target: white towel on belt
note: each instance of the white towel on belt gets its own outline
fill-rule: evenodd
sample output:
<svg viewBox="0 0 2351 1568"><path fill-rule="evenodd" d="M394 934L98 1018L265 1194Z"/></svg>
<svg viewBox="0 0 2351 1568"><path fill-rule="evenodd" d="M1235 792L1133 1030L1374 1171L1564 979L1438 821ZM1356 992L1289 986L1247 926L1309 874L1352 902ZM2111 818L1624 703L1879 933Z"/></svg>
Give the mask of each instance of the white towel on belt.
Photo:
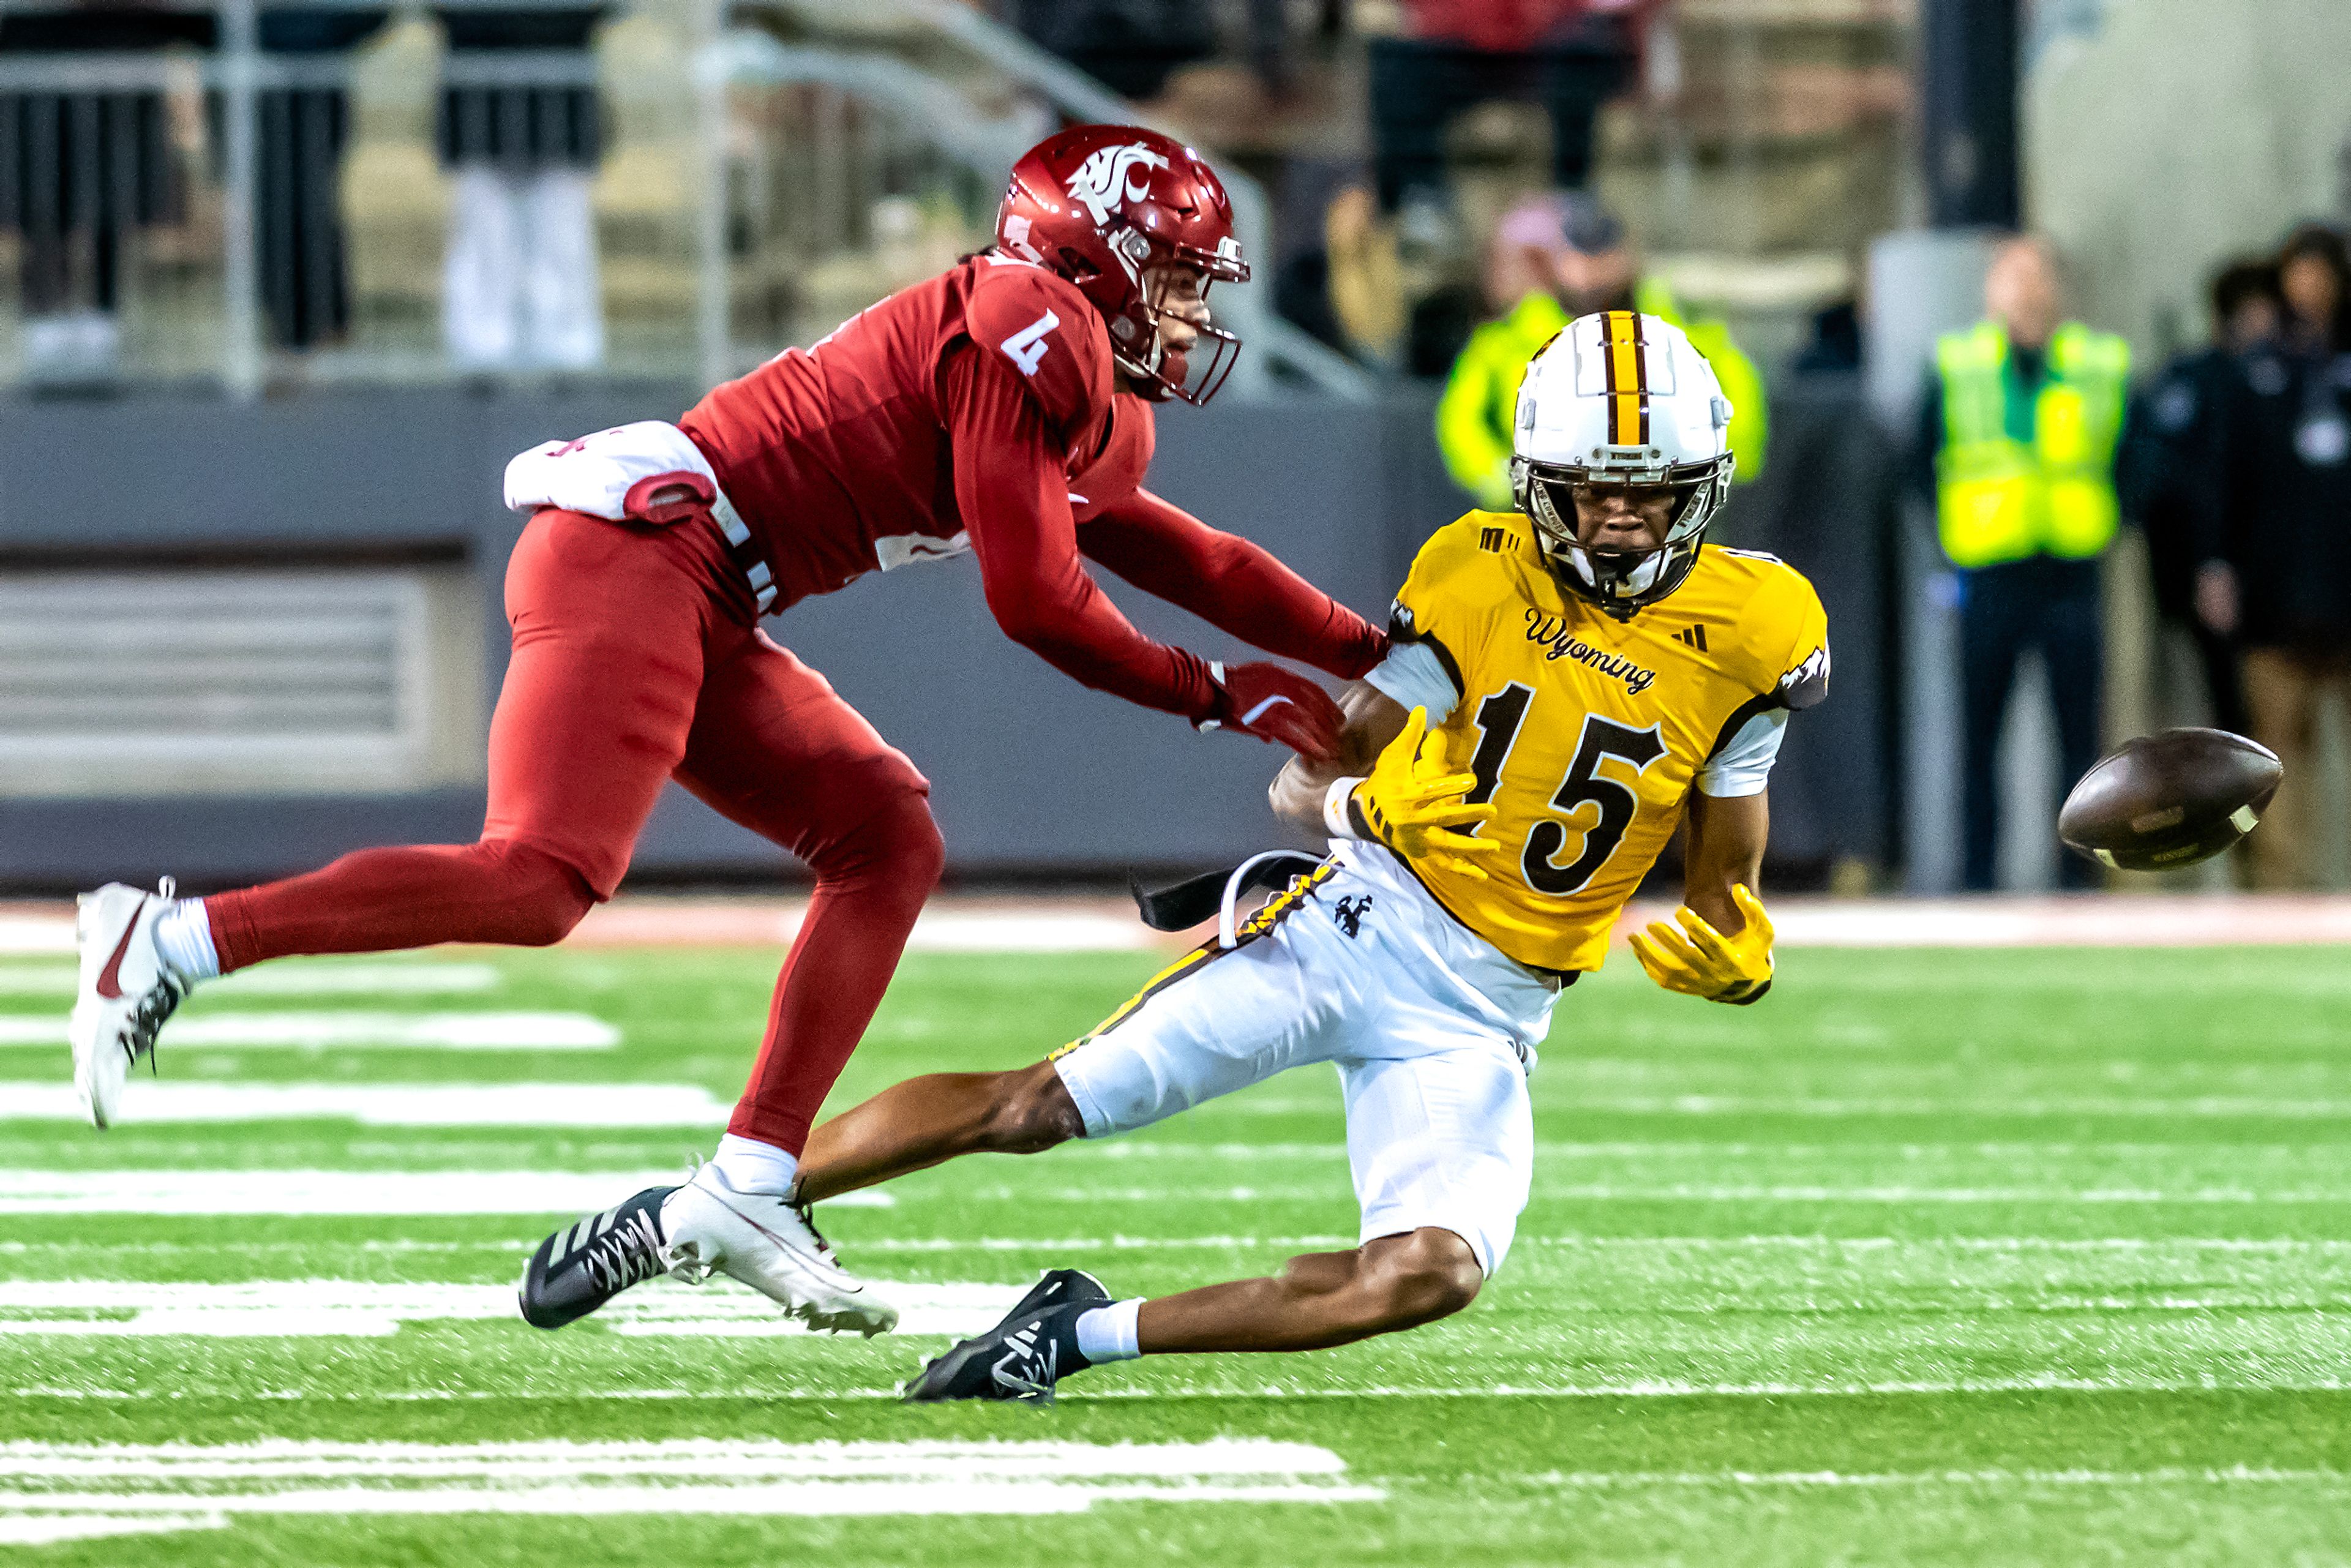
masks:
<svg viewBox="0 0 2351 1568"><path fill-rule="evenodd" d="M651 496L664 488L682 485L693 491L700 503L708 507L722 500L716 476L705 456L676 425L662 421L642 421L609 429L569 442L550 441L515 456L507 467L503 487L507 507L522 512L549 506L612 519L634 517L657 523L675 520L674 515L654 516L647 510Z"/></svg>

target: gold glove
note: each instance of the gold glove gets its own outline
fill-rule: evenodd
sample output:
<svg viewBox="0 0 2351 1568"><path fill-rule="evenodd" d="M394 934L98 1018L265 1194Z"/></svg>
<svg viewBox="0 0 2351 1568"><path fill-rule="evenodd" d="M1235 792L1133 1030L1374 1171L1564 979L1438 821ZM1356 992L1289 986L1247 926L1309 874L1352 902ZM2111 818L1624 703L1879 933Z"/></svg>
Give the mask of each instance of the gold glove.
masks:
<svg viewBox="0 0 2351 1568"><path fill-rule="evenodd" d="M1459 799L1478 784L1474 772L1446 772L1440 747L1426 748L1426 717L1425 707L1414 707L1402 731L1378 757L1370 775L1354 785L1349 797L1376 837L1408 862L1429 862L1479 881L1489 875L1474 858L1490 855L1503 846L1460 830L1492 819L1496 809L1490 804L1470 804Z"/></svg>
<svg viewBox="0 0 2351 1568"><path fill-rule="evenodd" d="M1661 921L1652 923L1645 933L1634 933L1628 939L1636 957L1651 978L1663 988L1733 1005L1744 1005L1759 999L1770 987L1773 970L1773 926L1761 904L1743 883L1733 887L1732 899L1746 923L1736 936L1725 936L1686 904L1675 913L1681 931Z"/></svg>

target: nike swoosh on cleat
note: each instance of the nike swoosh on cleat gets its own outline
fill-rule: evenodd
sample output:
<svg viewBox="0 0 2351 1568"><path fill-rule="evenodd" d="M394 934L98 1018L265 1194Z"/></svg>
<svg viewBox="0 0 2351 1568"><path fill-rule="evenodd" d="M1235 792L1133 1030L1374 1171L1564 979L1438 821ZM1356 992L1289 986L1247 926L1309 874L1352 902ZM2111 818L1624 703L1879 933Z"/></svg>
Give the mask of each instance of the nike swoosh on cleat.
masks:
<svg viewBox="0 0 2351 1568"><path fill-rule="evenodd" d="M126 925L125 930L96 982L95 988L98 995L104 999L120 999L123 995L120 984L120 965L135 932L139 917L144 908L143 899Z"/></svg>
<svg viewBox="0 0 2351 1568"><path fill-rule="evenodd" d="M735 1215L778 1246L781 1249L812 1266L813 1270L837 1275L843 1273L836 1266L828 1264L820 1258L799 1248L789 1239L769 1229L751 1216L719 1197L720 1206ZM844 1294L862 1294L862 1284L853 1290L838 1284L831 1286Z"/></svg>

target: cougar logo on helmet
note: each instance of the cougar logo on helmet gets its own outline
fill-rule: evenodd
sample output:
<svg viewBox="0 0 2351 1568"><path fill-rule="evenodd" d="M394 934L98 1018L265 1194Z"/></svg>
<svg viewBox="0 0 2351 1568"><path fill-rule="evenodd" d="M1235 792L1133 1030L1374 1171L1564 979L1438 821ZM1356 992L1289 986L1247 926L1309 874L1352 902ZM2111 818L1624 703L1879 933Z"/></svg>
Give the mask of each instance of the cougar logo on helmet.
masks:
<svg viewBox="0 0 2351 1568"><path fill-rule="evenodd" d="M1069 195L1085 207L1097 225L1106 225L1125 203L1143 199L1149 192L1147 170L1169 168L1168 159L1139 143L1101 148L1092 153L1069 181ZM1132 178L1138 166L1147 171L1141 183Z"/></svg>
<svg viewBox="0 0 2351 1568"><path fill-rule="evenodd" d="M1072 126L1039 143L1015 162L997 220L998 251L1036 263L1077 287L1108 327L1113 360L1144 398L1205 402L1233 366L1239 338L1196 308L1185 352L1169 353L1161 329L1171 314L1164 296L1181 268L1197 273L1200 298L1212 283L1246 283L1250 273L1235 234L1229 199L1213 170L1191 150L1164 135L1133 124Z"/></svg>

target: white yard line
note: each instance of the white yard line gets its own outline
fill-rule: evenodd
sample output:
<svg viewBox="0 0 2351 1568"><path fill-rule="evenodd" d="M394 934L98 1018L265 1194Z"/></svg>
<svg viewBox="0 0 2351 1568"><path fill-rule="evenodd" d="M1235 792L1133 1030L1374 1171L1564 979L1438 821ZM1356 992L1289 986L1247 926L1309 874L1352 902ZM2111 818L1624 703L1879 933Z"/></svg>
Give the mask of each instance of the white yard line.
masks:
<svg viewBox="0 0 2351 1568"><path fill-rule="evenodd" d="M0 1336L129 1337L388 1337L410 1322L517 1322L513 1284L389 1283L329 1280L277 1280L231 1284L106 1281L0 1281ZM715 1280L698 1288L655 1281L622 1296L588 1322L611 1333L655 1337L798 1337L806 1330L783 1317L768 1299L731 1281ZM901 1310L900 1334L963 1337L994 1325L1027 1289L1027 1284L876 1282L875 1290Z"/></svg>
<svg viewBox="0 0 2351 1568"><path fill-rule="evenodd" d="M284 1049L311 1050L394 1049L463 1051L609 1051L622 1044L622 1031L600 1019L581 1013L529 1011L397 1013L350 1010L208 1012L174 1020L164 1036L166 1048ZM67 1026L64 1017L0 1016L0 1046L66 1046Z"/></svg>
<svg viewBox="0 0 2351 1568"><path fill-rule="evenodd" d="M2173 1188L2023 1186L1952 1186L1718 1184L1576 1184L1541 1186L1539 1196L1548 1199L1579 1202L1738 1202L1988 1205L2022 1204L2084 1206L2116 1205L2351 1205L2351 1187L2257 1189L2243 1186Z"/></svg>
<svg viewBox="0 0 2351 1568"><path fill-rule="evenodd" d="M1350 1249L1358 1243L1356 1235L1332 1233L1288 1237L1255 1237L1227 1235L1188 1238L1158 1238L1126 1236L1069 1238L1038 1240L1016 1238L868 1238L856 1242L855 1251L897 1253L1008 1252L1096 1250L1135 1251L1204 1249L1217 1250L1266 1247L1289 1248L1296 1251L1320 1251ZM820 1208L846 1199L829 1199Z"/></svg>
<svg viewBox="0 0 2351 1568"><path fill-rule="evenodd" d="M507 1170L370 1172L319 1170L0 1170L0 1212L366 1214L511 1213L599 1208L627 1194L626 1183L676 1185L682 1167L609 1176ZM347 1118L375 1125L708 1126L724 1122L728 1108L700 1089L682 1086L362 1086L183 1084L178 1094L162 1095L152 1082L133 1081L127 1121L165 1122ZM2351 1206L2351 1186L2130 1186L1588 1183L1541 1185L1537 1195L1544 1202L1759 1204L2080 1207ZM1344 1187L1180 1185L1145 1187L1041 1182L919 1190L907 1200L924 1206L1026 1201L1113 1208L1163 1203L1174 1197L1222 1205L1324 1200ZM1017 1249L1056 1247L1233 1247L1268 1244L1250 1236L1221 1235L1176 1240L1118 1236L1031 1241L1017 1238L914 1238L875 1240L866 1246L906 1250ZM0 1084L0 1116L80 1121L68 1087ZM890 1189L867 1189L826 1200L827 1207L884 1206L902 1201ZM2241 1244L2252 1249L2323 1245L2288 1240ZM601 1197L586 1185L596 1181L620 1189ZM1348 1244L1332 1236L1290 1239ZM2000 1241L1953 1245L2034 1245Z"/></svg>
<svg viewBox="0 0 2351 1568"><path fill-rule="evenodd" d="M2351 1186L2259 1188L2243 1186L2175 1188L2030 1186L1951 1186L1894 1185L1761 1184L1542 1184L1536 1190L1540 1199L1585 1203L1656 1202L1970 1205L2351 1205ZM1320 1201L1345 1191L1344 1184L1223 1186L1219 1184L1172 1182L1149 1187L1070 1184L1064 1172L1062 1181L965 1186L951 1192L927 1191L913 1202L1028 1202L1112 1206L1165 1203L1227 1204Z"/></svg>
<svg viewBox="0 0 2351 1568"><path fill-rule="evenodd" d="M0 1336L279 1338L388 1337L408 1322L511 1322L517 1313L512 1285L294 1279L218 1283L88 1280L0 1281ZM659 1280L624 1294L590 1322L612 1334L660 1337L796 1337L800 1331L756 1291L720 1281L695 1289ZM2253 1298L2261 1281L2242 1281L2215 1296L2168 1291L2161 1284L2057 1291L2018 1296L2001 1279L1944 1278L1946 1288L1997 1291L2004 1314L2241 1312L2265 1305ZM899 1334L963 1337L992 1326L1027 1288L1025 1284L876 1281L876 1291L902 1311ZM1777 1294L1717 1302L1686 1290L1658 1305L1680 1318L1746 1318L1781 1304ZM1853 1301L1875 1300L1872 1288L1892 1290L1888 1301L1902 1299L1903 1279L1880 1273L1848 1280L1844 1289ZM1942 1256L1931 1244L1899 1260L1930 1269ZM2268 1302L2308 1311L2309 1301L2299 1295L2291 1303ZM2324 1299L2333 1307L2346 1304L2339 1291ZM2138 1322L2127 1315L2118 1321L2126 1333Z"/></svg>
<svg viewBox="0 0 2351 1568"><path fill-rule="evenodd" d="M2351 943L2351 900L2338 895L2155 895L1839 900L1790 897L1773 903L1781 945L1790 947L1987 947L2337 945ZM922 914L909 945L914 951L1047 952L1160 949L1184 942L1142 927L1123 898L1080 894L938 898ZM796 931L807 905L800 899L679 899L637 895L596 907L570 939L574 946L725 945L784 946ZM50 903L0 906L0 955L69 955L75 948L70 907ZM1646 903L1627 909L1617 929L1632 931L1669 911Z"/></svg>
<svg viewBox="0 0 2351 1568"><path fill-rule="evenodd" d="M1982 1140L1961 1137L1937 1141L1907 1139L1899 1145L1864 1151L1873 1165L1914 1172L1923 1168L2014 1171L2022 1165L2046 1168L2059 1162L2081 1162L2108 1178L2119 1168L2137 1166L2168 1174L2201 1161L2241 1178L2249 1167L2285 1166L2332 1172L2340 1166L2306 1143L2151 1143L2124 1139L2094 1143ZM1739 1160L1784 1168L1813 1163L1848 1168L1858 1162L1850 1145L1810 1142L1762 1143L1667 1137L1596 1142L1542 1140L1533 1145L1538 1169L1550 1173L1561 1163L1676 1169L1701 1164L1719 1166ZM1342 1140L1193 1143L1161 1133L1087 1142L1079 1146L1087 1161L1197 1165L1226 1160L1260 1166L1275 1162L1344 1162L1349 1152ZM1589 1103L1580 1092L1569 1102L1578 1108Z"/></svg>
<svg viewBox="0 0 2351 1568"><path fill-rule="evenodd" d="M69 909L62 912L22 907L0 913L0 955L26 955L71 954L77 951L73 916Z"/></svg>
<svg viewBox="0 0 2351 1568"><path fill-rule="evenodd" d="M230 1521L222 1514L178 1514L164 1512L133 1517L104 1512L0 1514L0 1546L29 1546L138 1534L149 1534L226 1527Z"/></svg>
<svg viewBox="0 0 2351 1568"><path fill-rule="evenodd" d="M512 1125L538 1127L711 1127L724 1124L733 1107L699 1086L650 1083L404 1083L229 1082L135 1077L127 1084L120 1120L126 1124L325 1120L389 1127ZM0 1119L81 1123L87 1120L70 1083L42 1081L0 1081Z"/></svg>
<svg viewBox="0 0 2351 1568"><path fill-rule="evenodd" d="M1948 1237L1927 1240L1884 1237L1841 1238L1807 1234L1756 1234L1735 1237L1536 1235L1520 1232L1514 1247L1598 1253L1630 1251L1742 1255L1761 1249L1851 1255L1918 1249L1962 1254L2241 1254L2351 1259L2351 1240L2297 1239ZM856 1254L1127 1252L1281 1249L1291 1253L1346 1249L1357 1241L1353 1233L1286 1236L967 1238L862 1238L854 1245ZM201 1242L109 1239L109 1256L132 1255L201 1258L271 1255L307 1249L308 1242L221 1240ZM356 1244L366 1254L429 1255L528 1253L536 1243L528 1239L441 1240L380 1239ZM86 1253L86 1240L0 1241L0 1257ZM893 1207L895 1201L887 1189L828 1200L826 1207Z"/></svg>
<svg viewBox="0 0 2351 1568"><path fill-rule="evenodd" d="M1051 1477L1061 1479L1174 1479L1255 1475L1331 1476L1345 1473L1345 1463L1326 1448L1271 1439L1221 1437L1195 1442L1098 1444L1080 1441L888 1440L790 1442L763 1439L531 1440L444 1444L396 1441L345 1443L278 1437L242 1443L81 1444L23 1440L0 1442L0 1480L78 1479L362 1479L378 1476L561 1479L597 1476L843 1479L862 1476Z"/></svg>
<svg viewBox="0 0 2351 1568"><path fill-rule="evenodd" d="M2209 1392L2226 1390L2302 1393L2351 1391L2351 1380L2334 1377L2257 1378L2198 1375L2168 1376L2130 1373L2092 1377L2043 1374L2001 1377L1964 1378L1711 1381L1663 1378L1608 1378L1479 1385L1373 1385L1353 1388L1289 1389L1269 1385L1206 1385L1186 1390L1106 1389L1087 1396L1219 1399L1246 1398L1336 1400L1360 1397L1505 1400L1533 1398L1636 1398L1857 1396L2046 1392ZM811 1389L807 1398L832 1396ZM762 1396L784 1396L768 1390Z"/></svg>
<svg viewBox="0 0 2351 1568"><path fill-rule="evenodd" d="M1582 1113L1703 1118L1729 1116L1793 1116L1817 1120L1907 1118L2010 1120L2089 1119L2339 1121L2351 1118L2351 1100L2302 1096L2279 1098L2219 1094L2172 1097L2094 1094L1985 1096L1970 1094L1862 1097L1692 1093L1674 1095L1577 1095L1573 1103Z"/></svg>
<svg viewBox="0 0 2351 1568"><path fill-rule="evenodd" d="M0 1526L23 1528L30 1538L51 1521L108 1521L89 1533L116 1533L121 1521L147 1517L163 1530L236 1516L472 1514L604 1516L632 1513L738 1515L1033 1514L1080 1512L1101 1501L1370 1503L1385 1498L1381 1489L1346 1483L1344 1461L1321 1447L1261 1439L1219 1438L1196 1443L1096 1444L1061 1442L788 1443L697 1439L654 1443L340 1444L275 1441L237 1446L0 1444Z"/></svg>
<svg viewBox="0 0 2351 1568"><path fill-rule="evenodd" d="M1491 1385L1367 1385L1303 1388L1275 1384L1203 1384L1188 1387L1092 1387L1078 1383L1060 1396L1065 1401L1273 1401L1311 1403L1375 1399L1518 1400L1573 1398L1649 1399L2003 1394L2023 1392L2156 1393L2246 1391L2285 1393L2351 1393L2351 1378L2295 1376L2262 1380L2201 1375L2167 1377L2130 1374L2095 1378L2047 1375L1961 1379L1772 1381L1706 1381L1646 1378ZM277 1402L333 1405L575 1401L697 1402L719 1398L817 1404L899 1400L895 1389L793 1385L778 1381L727 1386L571 1386L560 1390L424 1388L360 1393L322 1393L298 1387L238 1394L240 1397ZM113 1401L183 1400L184 1388L47 1385L16 1385L1 1391L13 1397Z"/></svg>
<svg viewBox="0 0 2351 1568"><path fill-rule="evenodd" d="M1775 902L1771 910L1779 942L1788 946L1917 947L2170 946L2351 943L2351 899L2336 896L2189 894L1844 901L1796 898ZM1668 910L1629 909L1618 930L1635 930Z"/></svg>
<svg viewBox="0 0 2351 1568"><path fill-rule="evenodd" d="M401 962L292 961L258 967L205 982L201 990L206 998L220 997L381 995L387 996L472 994L496 990L505 983L498 968L488 963L421 959ZM72 963L0 963L0 997L30 996L70 998L78 985L78 967Z"/></svg>
<svg viewBox="0 0 2351 1568"><path fill-rule="evenodd" d="M1143 926L1123 900L1047 895L1029 898L936 899L922 912L907 941L910 952L1062 952L1155 950L1171 946L1171 937ZM620 900L593 908L569 940L573 945L593 946L720 945L786 946L796 935L807 910L803 900L675 900L654 897Z"/></svg>
<svg viewBox="0 0 2351 1568"><path fill-rule="evenodd" d="M2351 1471L2320 1469L2158 1467L2137 1470L2089 1469L1992 1469L1895 1472L1782 1471L1602 1471L1551 1472L1515 1478L1534 1483L1581 1489L1719 1487L1748 1489L1887 1489L1946 1487L1994 1490L2060 1487L2351 1485Z"/></svg>
<svg viewBox="0 0 2351 1568"><path fill-rule="evenodd" d="M0 1213L36 1214L256 1215L330 1216L578 1215L601 1211L647 1186L674 1186L685 1178L682 1165L652 1170L569 1171L101 1170L62 1172L0 1168ZM896 1199L885 1190L867 1190L829 1201L840 1207L893 1207Z"/></svg>
<svg viewBox="0 0 2351 1568"><path fill-rule="evenodd" d="M1737 1237L1519 1236L1517 1244L1593 1251L1648 1250L1744 1252L1761 1249L1854 1253L1909 1250L1993 1253L2204 1252L2280 1254L2319 1252L2351 1256L2351 1240L2298 1239L1949 1237L1920 1239L1884 1237L1842 1238L1805 1234L1753 1234Z"/></svg>
<svg viewBox="0 0 2351 1568"><path fill-rule="evenodd" d="M1098 1502L1258 1503L1373 1502L1385 1500L1385 1490L1374 1487L1281 1482L967 1480L944 1476L935 1479L688 1485L528 1486L513 1489L454 1486L378 1489L360 1486L267 1492L232 1497L0 1490L0 1519L32 1510L53 1513L87 1510L111 1517L143 1511L183 1517L193 1500L213 1504L228 1516L566 1516L658 1515L777 1516L1004 1515L1021 1517L1085 1512Z"/></svg>

